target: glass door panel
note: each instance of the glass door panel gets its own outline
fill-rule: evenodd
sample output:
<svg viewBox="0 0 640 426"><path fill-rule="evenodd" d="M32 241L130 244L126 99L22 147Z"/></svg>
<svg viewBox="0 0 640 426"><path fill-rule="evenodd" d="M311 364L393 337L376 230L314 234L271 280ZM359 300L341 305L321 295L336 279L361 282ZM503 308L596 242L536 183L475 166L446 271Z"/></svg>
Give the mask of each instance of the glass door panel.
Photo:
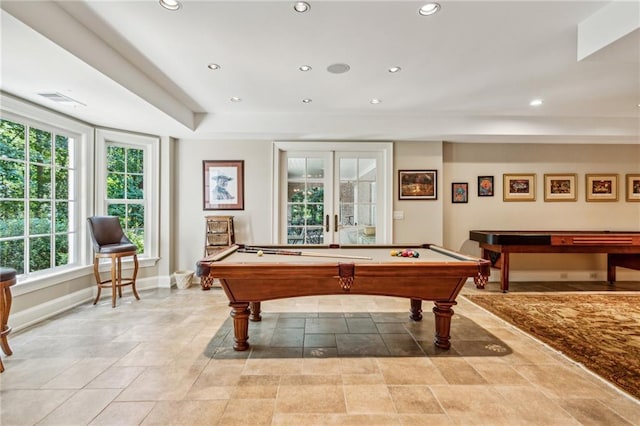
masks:
<svg viewBox="0 0 640 426"><path fill-rule="evenodd" d="M327 228L330 212L327 211L325 193L327 175L325 171L327 167L327 161L326 154L321 154L321 158L316 158L296 153L289 153L287 157L287 189L286 244L327 244L331 242L329 232Z"/></svg>
<svg viewBox="0 0 640 426"><path fill-rule="evenodd" d="M338 230L338 244L376 244L376 236L377 219L376 214L378 169L376 157L365 153L336 153L336 159L339 165L337 169L339 174L337 178L339 194L337 211L339 211Z"/></svg>
<svg viewBox="0 0 640 426"><path fill-rule="evenodd" d="M283 142L275 144L278 150L277 165L278 174L277 181L278 190L274 192L277 208L274 218L277 224L274 234L278 243L295 244L382 244L389 243L391 224L387 216L391 205L388 198L392 194L390 172L391 146L365 143L312 143ZM351 149L341 150L335 149L346 145ZM293 149L304 146L309 149Z"/></svg>

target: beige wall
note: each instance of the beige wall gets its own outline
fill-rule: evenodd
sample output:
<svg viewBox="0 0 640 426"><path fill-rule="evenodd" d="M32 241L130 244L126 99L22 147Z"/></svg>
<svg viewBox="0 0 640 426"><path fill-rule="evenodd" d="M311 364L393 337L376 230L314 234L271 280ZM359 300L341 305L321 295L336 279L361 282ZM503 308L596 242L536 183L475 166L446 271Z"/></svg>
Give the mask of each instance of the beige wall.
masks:
<svg viewBox="0 0 640 426"><path fill-rule="evenodd" d="M180 140L177 145L176 154L176 241L175 246L176 268L193 270L196 262L204 256L205 228L204 217L208 215L233 215L237 242L246 243L269 243L271 238L271 143L267 141L243 141L217 142L193 140ZM244 210L225 210L207 211L203 210L203 160L244 160L244 177L245 181L244 196L245 203Z"/></svg>
<svg viewBox="0 0 640 426"><path fill-rule="evenodd" d="M625 188L624 175L628 173L640 173L640 145L558 145L536 144L468 144L444 143L444 173L445 177L444 224L445 246L477 255L481 252L475 242L468 241L469 229L555 230L629 230L640 231L640 203L626 202L624 192ZM606 279L606 258L603 254L567 255L513 255L511 279L524 280L536 278L549 279L601 280ZM544 202L543 177L544 173L576 173L578 177L578 198L576 202ZM587 173L619 173L619 198L617 202L585 202L585 177ZM503 173L536 173L536 202L503 202L502 177ZM451 182L469 182L469 202L465 204L451 204ZM481 175L493 175L495 179L495 197L477 197L477 178ZM619 278L640 279L640 273L619 269Z"/></svg>
<svg viewBox="0 0 640 426"><path fill-rule="evenodd" d="M442 178L443 174L443 142L417 142L413 141L405 142L394 142L394 204L393 211L404 213L404 220L393 220L393 242L399 244L420 243L443 244L443 199L444 199ZM398 200L398 170L437 170L437 200Z"/></svg>
<svg viewBox="0 0 640 426"><path fill-rule="evenodd" d="M640 173L640 145L474 144L410 141L394 142L394 192L393 211L404 213L404 220L393 220L394 243L403 244L429 242L476 255L480 253L476 243L467 240L470 229L527 229L640 230L640 203L624 202L624 173ZM175 263L177 269L193 269L196 261L203 256L205 215L228 214L235 216L237 241L249 243L269 242L271 238L272 209L271 174L272 161L271 142L262 140L221 142L190 140L181 140L176 144ZM567 274L566 279L584 280L605 278L605 260L603 255L520 255L512 259L512 280L560 279L560 274ZM245 211L206 211L202 209L202 160L245 160ZM438 171L438 198L431 201L399 201L397 191L397 171L401 169L434 169ZM620 194L618 203L586 203L584 193L586 173L619 173ZM578 202L543 202L543 177L544 173L578 173ZM502 173L536 173L536 198L535 202L502 202ZM454 181L469 182L470 198L467 204L451 204L451 185ZM478 198L476 187L478 175L493 175L495 179L495 196ZM640 273L620 269L619 278L640 280Z"/></svg>
<svg viewBox="0 0 640 426"><path fill-rule="evenodd" d="M267 243L271 241L272 207L272 143L264 140L222 142L191 140L180 140L176 146L176 256L176 269L193 269L196 261L203 257L204 243L204 217L208 215L233 215L237 241L244 243ZM245 160L245 209L241 211L205 211L202 207L202 160ZM438 190L438 199L433 201L399 201L397 191L397 171L394 175L394 211L402 211L405 219L393 221L395 243L442 243L442 212L443 198L441 181ZM394 147L394 169L437 169L440 177L442 170L442 142L395 142Z"/></svg>

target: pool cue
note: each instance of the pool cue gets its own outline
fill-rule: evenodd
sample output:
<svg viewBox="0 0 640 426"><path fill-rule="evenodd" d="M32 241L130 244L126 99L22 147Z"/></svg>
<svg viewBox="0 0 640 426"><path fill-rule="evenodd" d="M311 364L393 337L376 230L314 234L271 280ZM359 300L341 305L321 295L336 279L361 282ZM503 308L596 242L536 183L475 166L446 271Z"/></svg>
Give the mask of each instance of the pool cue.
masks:
<svg viewBox="0 0 640 426"><path fill-rule="evenodd" d="M256 253L261 250L265 254L300 256L317 257L336 258L359 259L368 260L372 260L372 257L363 256L345 255L325 253L310 252L290 250L254 247L246 247L236 250L239 252L252 253Z"/></svg>

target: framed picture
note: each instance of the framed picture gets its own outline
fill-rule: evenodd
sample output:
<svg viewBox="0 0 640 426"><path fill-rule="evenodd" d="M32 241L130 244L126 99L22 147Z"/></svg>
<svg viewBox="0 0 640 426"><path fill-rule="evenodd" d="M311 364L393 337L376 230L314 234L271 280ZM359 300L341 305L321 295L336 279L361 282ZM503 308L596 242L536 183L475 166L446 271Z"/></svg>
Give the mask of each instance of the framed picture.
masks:
<svg viewBox="0 0 640 426"><path fill-rule="evenodd" d="M626 201L631 202L640 202L640 174L626 174Z"/></svg>
<svg viewBox="0 0 640 426"><path fill-rule="evenodd" d="M468 183L464 182L452 182L452 203L468 203Z"/></svg>
<svg viewBox="0 0 640 426"><path fill-rule="evenodd" d="M437 170L399 170L399 192L398 192L400 200L437 200Z"/></svg>
<svg viewBox="0 0 640 426"><path fill-rule="evenodd" d="M215 161L203 160L203 206L204 210L244 210L244 160Z"/></svg>
<svg viewBox="0 0 640 426"><path fill-rule="evenodd" d="M618 201L618 174L586 174L586 201Z"/></svg>
<svg viewBox="0 0 640 426"><path fill-rule="evenodd" d="M544 201L550 202L553 201L577 201L577 174L544 174Z"/></svg>
<svg viewBox="0 0 640 426"><path fill-rule="evenodd" d="M536 190L535 186L536 174L503 174L503 201L536 201Z"/></svg>
<svg viewBox="0 0 640 426"><path fill-rule="evenodd" d="M477 191L478 197L487 197L494 196L494 176L478 176L478 187Z"/></svg>

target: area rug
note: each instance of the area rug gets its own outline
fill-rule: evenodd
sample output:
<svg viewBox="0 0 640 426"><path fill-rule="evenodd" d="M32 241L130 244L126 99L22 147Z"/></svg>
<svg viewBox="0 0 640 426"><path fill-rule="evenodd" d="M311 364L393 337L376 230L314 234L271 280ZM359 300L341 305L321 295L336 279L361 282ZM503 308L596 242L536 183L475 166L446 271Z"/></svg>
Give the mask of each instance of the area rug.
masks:
<svg viewBox="0 0 640 426"><path fill-rule="evenodd" d="M512 294L465 295L468 299L554 348L637 398L640 398L640 295L600 294L552 294L546 295Z"/></svg>

